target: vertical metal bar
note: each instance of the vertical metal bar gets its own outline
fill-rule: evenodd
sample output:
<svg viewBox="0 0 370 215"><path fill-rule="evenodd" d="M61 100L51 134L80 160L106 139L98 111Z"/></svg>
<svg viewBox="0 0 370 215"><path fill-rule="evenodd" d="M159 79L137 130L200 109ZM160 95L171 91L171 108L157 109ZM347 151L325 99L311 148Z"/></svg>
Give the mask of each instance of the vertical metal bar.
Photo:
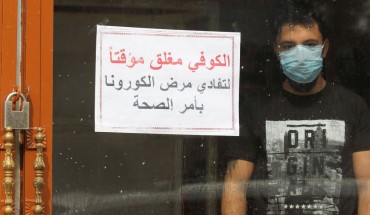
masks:
<svg viewBox="0 0 370 215"><path fill-rule="evenodd" d="M22 183L21 176L20 171L21 173L22 158L22 154L20 139L20 131L16 129L15 134L15 170L14 175L15 181L14 200L15 215L19 215L20 214L20 210L21 204L20 206L21 198L21 191ZM17 11L17 27L16 62L16 86L19 86L21 90L22 85L21 81L22 79L21 75L22 47L22 4L23 4L22 0L18 0ZM19 106L19 104L16 105Z"/></svg>
<svg viewBox="0 0 370 215"><path fill-rule="evenodd" d="M16 84L17 86L21 86L21 69L22 51L22 4L23 4L22 0L18 0L17 13L17 44L16 49L17 53L16 58Z"/></svg>

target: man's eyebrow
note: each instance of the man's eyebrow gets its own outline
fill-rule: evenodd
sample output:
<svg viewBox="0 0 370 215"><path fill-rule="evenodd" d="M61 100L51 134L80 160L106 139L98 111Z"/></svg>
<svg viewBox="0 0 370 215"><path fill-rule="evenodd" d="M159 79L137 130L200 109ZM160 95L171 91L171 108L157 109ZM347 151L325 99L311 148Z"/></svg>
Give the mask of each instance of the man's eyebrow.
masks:
<svg viewBox="0 0 370 215"><path fill-rule="evenodd" d="M277 45L285 45L296 44L294 42L290 41L283 41Z"/></svg>
<svg viewBox="0 0 370 215"><path fill-rule="evenodd" d="M320 41L315 39L310 39L306 40L299 44L315 43L320 43ZM296 44L295 42L287 40L288 41L283 41L277 45L287 45Z"/></svg>
<svg viewBox="0 0 370 215"><path fill-rule="evenodd" d="M316 39L310 39L303 41L303 43L320 43L320 41Z"/></svg>

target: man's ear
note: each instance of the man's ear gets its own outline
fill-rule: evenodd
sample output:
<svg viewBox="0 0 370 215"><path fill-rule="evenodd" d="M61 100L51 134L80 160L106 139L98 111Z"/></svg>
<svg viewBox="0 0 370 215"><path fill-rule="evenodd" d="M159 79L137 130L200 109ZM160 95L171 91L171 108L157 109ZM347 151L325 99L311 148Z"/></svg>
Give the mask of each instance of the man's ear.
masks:
<svg viewBox="0 0 370 215"><path fill-rule="evenodd" d="M327 39L325 39L324 44L323 52L322 53L322 57L325 58L328 52L329 48L329 40Z"/></svg>

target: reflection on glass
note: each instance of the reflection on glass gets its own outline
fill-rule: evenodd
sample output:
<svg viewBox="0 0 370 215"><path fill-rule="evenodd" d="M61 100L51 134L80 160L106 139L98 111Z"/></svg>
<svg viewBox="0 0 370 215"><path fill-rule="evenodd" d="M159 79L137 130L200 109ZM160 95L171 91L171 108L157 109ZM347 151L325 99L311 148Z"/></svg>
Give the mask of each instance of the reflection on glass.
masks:
<svg viewBox="0 0 370 215"><path fill-rule="evenodd" d="M194 0L178 1L134 1L128 0L94 1L54 0L54 99L53 200L53 214L218 214L223 179L227 161L224 154L225 144L231 140L226 137L212 137L99 133L94 132L95 43L96 37L96 24L104 25L155 28L224 31L237 31L242 33L240 64L241 80L240 95L241 103L245 95L265 87L279 84L283 79L276 56L272 49L273 42L270 37L268 18L274 7L275 1L258 2L250 0L225 1L221 0L207 1ZM325 65L325 75L328 80L340 83L354 90L369 101L369 43L369 20L367 15L370 9L369 1L345 2L334 2L327 3L332 10L330 15L333 19L331 26L336 34L331 44L331 52Z"/></svg>

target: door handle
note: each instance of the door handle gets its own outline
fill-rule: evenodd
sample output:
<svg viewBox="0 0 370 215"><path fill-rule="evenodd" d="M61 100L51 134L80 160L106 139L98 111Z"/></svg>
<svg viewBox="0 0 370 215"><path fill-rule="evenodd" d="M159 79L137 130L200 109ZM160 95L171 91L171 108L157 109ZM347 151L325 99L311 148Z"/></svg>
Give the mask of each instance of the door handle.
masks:
<svg viewBox="0 0 370 215"><path fill-rule="evenodd" d="M4 177L3 181L3 185L5 193L5 202L4 215L12 215L14 212L13 205L14 207L13 193L15 182L14 176L15 164L12 151L15 143L15 138L13 132L15 130L26 130L26 139L28 140L29 134L33 140L34 139L35 144L29 145L27 141L27 149L36 149L36 156L33 165L35 176L33 181L33 185L35 189L35 204L33 211L35 215L40 215L44 214L44 209L42 195L45 184L44 177L45 164L44 160L43 151L45 147L45 134L44 129L40 127L35 129L33 128L29 128L29 104L24 95L18 92L14 92L9 94L4 104L4 126L5 130L4 139L5 156L3 162ZM17 104L18 100L23 100Z"/></svg>
<svg viewBox="0 0 370 215"><path fill-rule="evenodd" d="M4 213L5 215L9 215L13 214L13 191L15 180L13 174L15 166L15 165L12 154L12 150L14 142L14 136L11 128L8 126L5 130L4 140L5 150L5 157L3 163L4 177L3 181L3 185L5 192L5 204Z"/></svg>
<svg viewBox="0 0 370 215"><path fill-rule="evenodd" d="M34 164L35 176L33 184L35 188L36 192L36 197L35 201L34 214L36 215L40 215L44 213L43 202L42 198L43 188L45 184L43 176L44 176L45 163L43 157L43 153L45 136L42 128L37 128L37 132L35 136L36 146L36 158Z"/></svg>
<svg viewBox="0 0 370 215"><path fill-rule="evenodd" d="M4 172L3 186L5 193L5 202L4 215L13 215L13 193L14 185L15 181L14 176L15 163L13 159L12 151L14 144L14 137L13 130L10 126L5 128L5 133L3 138L4 142L5 153L5 157L2 164ZM36 129L36 133L34 136L36 152L36 157L34 162L33 167L35 171L35 177L33 181L36 196L35 200L34 213L36 215L40 215L44 214L43 200L42 197L44 185L45 185L44 178L45 163L44 160L43 151L45 147L45 136L44 129L40 127Z"/></svg>

